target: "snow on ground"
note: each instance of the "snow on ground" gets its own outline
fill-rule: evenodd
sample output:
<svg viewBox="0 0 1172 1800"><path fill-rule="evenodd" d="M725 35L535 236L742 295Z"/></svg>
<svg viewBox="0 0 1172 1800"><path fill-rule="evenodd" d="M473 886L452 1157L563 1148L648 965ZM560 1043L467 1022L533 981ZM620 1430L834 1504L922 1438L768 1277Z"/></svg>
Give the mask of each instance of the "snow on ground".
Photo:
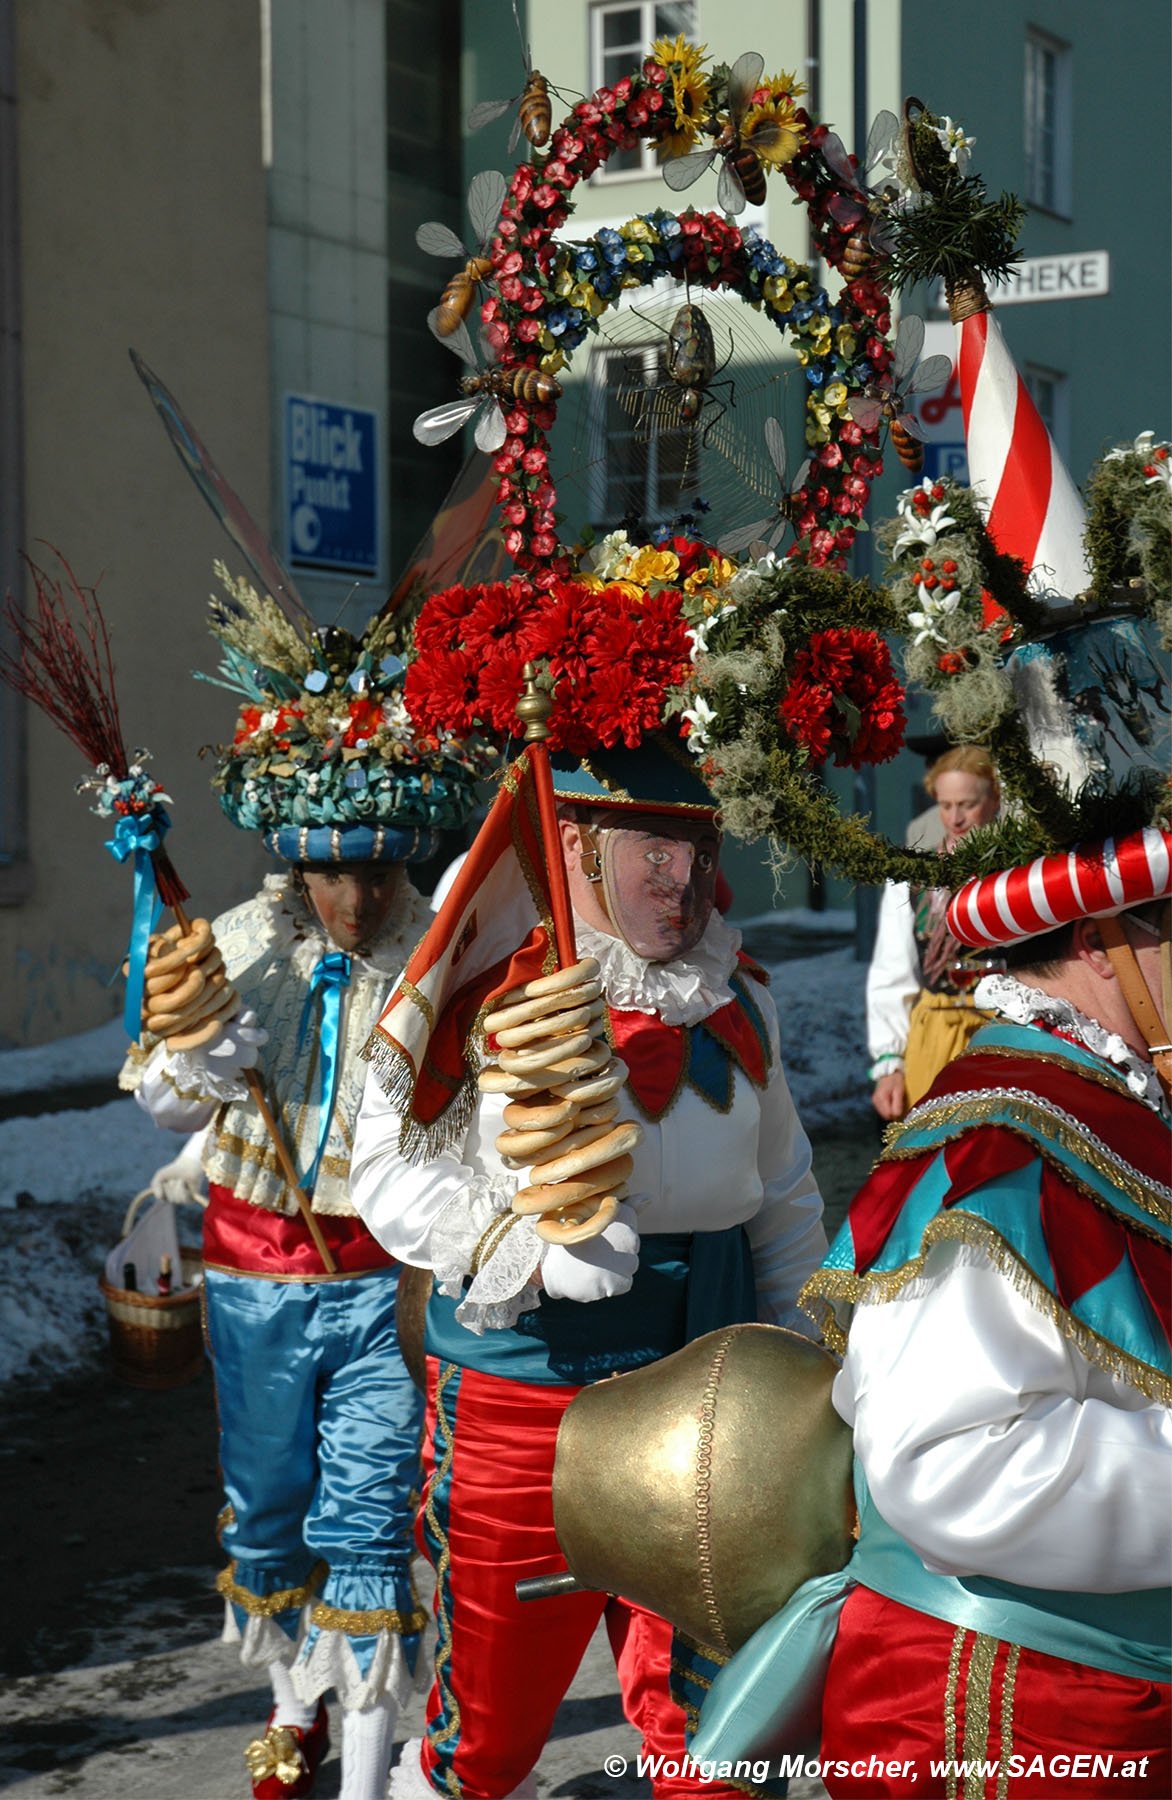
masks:
<svg viewBox="0 0 1172 1800"><path fill-rule="evenodd" d="M120 1016L89 1031L32 1048L6 1050L0 1054L0 1097L115 1077L123 1059L127 1040Z"/></svg>
<svg viewBox="0 0 1172 1800"><path fill-rule="evenodd" d="M114 1080L126 1046L119 1020L36 1049L0 1051L0 1095L27 1094L30 1115L0 1120L0 1386L18 1380L48 1380L95 1364L106 1336L104 1305L96 1283L106 1255L118 1240L125 1208L158 1167L176 1153L180 1141L158 1131L129 1096L90 1109L32 1113L46 1092L85 1081ZM869 1116L863 1005L864 969L848 946L793 958L803 941L842 944L854 926L852 914L797 912L739 922L749 947L769 969L780 1019L783 1062L800 1116L812 1132L849 1130Z"/></svg>

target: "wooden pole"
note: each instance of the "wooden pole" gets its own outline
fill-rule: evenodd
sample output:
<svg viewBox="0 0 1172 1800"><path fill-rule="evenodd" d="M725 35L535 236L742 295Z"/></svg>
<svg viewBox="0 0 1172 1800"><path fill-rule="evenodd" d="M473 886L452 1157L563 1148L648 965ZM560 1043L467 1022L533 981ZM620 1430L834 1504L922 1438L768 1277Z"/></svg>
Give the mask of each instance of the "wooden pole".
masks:
<svg viewBox="0 0 1172 1800"><path fill-rule="evenodd" d="M534 664L526 663L523 670L525 686L516 710L526 724L525 736L526 752L532 772L548 875L558 963L560 968L572 967L578 960L566 872L562 850L546 740L549 733L548 720L552 707L552 696L538 687Z"/></svg>
<svg viewBox="0 0 1172 1800"><path fill-rule="evenodd" d="M301 1187L294 1162L269 1101L259 1068L243 1070L243 1078L268 1134L281 1169L292 1192L315 1247L327 1273L334 1276L337 1272L337 1264L330 1251L308 1198ZM174 903L171 909L184 935L191 935L191 921L181 903Z"/></svg>

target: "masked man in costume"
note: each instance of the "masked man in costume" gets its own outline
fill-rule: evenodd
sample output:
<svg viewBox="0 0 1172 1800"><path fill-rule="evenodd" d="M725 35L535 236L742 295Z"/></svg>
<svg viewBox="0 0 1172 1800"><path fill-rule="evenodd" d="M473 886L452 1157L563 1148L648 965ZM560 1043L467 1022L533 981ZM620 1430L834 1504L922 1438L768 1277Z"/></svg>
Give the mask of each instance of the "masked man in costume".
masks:
<svg viewBox="0 0 1172 1800"><path fill-rule="evenodd" d="M860 1538L843 1575L808 1582L719 1675L704 1707L693 1753L703 1757L807 1749L819 1739L817 1659L826 1678L820 1699L820 1773L834 1800L1050 1799L1054 1794L1163 1796L1172 1792L1170 1622L1172 1618L1172 1381L1169 1240L1171 1222L1172 840L1161 790L1169 768L1169 693L1140 579L1130 582L1136 617L1114 617L1118 571L1088 570L1078 557L1078 501L989 316L968 314L960 369L980 372L969 450L976 481L998 407L1021 440L1044 447L1042 497L1025 493L1020 467L994 501L998 544L1035 563L1064 555L1082 615L1034 613L1005 666L1011 702L1005 734L1051 845L1023 856L1034 819L1012 817L950 901L946 924L961 944L1003 955L1008 969L979 983L975 1003L995 1015L887 1137L884 1152L802 1300L844 1362L832 1398L854 1436ZM1149 435L1101 463L1089 491L1108 496L1120 541L1130 507L1167 537L1169 491ZM953 519L935 554L957 556ZM1035 535L1016 539L1014 504Z"/></svg>
<svg viewBox="0 0 1172 1800"><path fill-rule="evenodd" d="M250 698L217 773L224 807L235 824L263 831L265 847L287 866L249 900L220 917L184 966L206 976L195 1010L215 988L218 1031L161 1010L151 990L166 982L175 945L157 939L147 969L146 1029L122 1079L161 1126L188 1132L203 1128L202 1162L210 1196L204 1226L208 1334L214 1363L226 1505L221 1538L231 1560L217 1583L226 1600L225 1640L239 1643L243 1663L268 1670L274 1700L267 1728L245 1753L257 1800L308 1795L329 1737L323 1693L334 1687L342 1703L342 1794L349 1800L383 1800L398 1707L410 1691L424 1617L410 1581L411 1517L418 1484L421 1404L402 1362L396 1333L397 1263L357 1218L347 1192L353 1129L366 1068L358 1054L429 912L403 868L433 852L438 828L460 823L473 797L467 772L448 757L417 750L389 664L380 665L377 644L334 632L306 639L292 669L264 667L273 636L241 646L238 623L232 646L248 651ZM327 1272L243 1075L260 1057L267 1092L334 1270ZM244 615L255 624L273 603L246 594Z"/></svg>
<svg viewBox="0 0 1172 1800"><path fill-rule="evenodd" d="M441 1152L410 1159L417 1131L395 1046L408 980L375 1035L351 1167L353 1202L379 1241L399 1259L437 1272L426 1327L430 1387L420 1539L436 1567L439 1638L425 1740L407 1745L392 1784L395 1796L533 1794L532 1769L600 1616L606 1619L627 1714L650 1753L682 1756L685 1716L669 1695L670 1626L624 1601L581 1592L522 1608L512 1592L516 1576L563 1567L553 1530L550 1485L558 1421L581 1385L654 1361L720 1324L759 1318L796 1325L795 1295L824 1243L809 1150L780 1066L776 1012L762 973L739 952L739 937L713 909L719 841L710 795L668 741L652 735L633 750L601 750L582 761L554 759L561 839L580 963L573 976L585 1004L538 1019L523 1044L540 1061L546 1032L557 1050L578 1015L588 1015L580 1068L572 1058L525 1092L501 1068L527 1028L505 1029L508 1018L538 1012L557 976L524 982L522 960L510 957L525 928L506 925L491 875L478 890L477 848L458 876L435 931L463 943L489 920L502 954L468 1002L486 1026L473 1062L492 1056L466 1124ZM551 1242L538 1233L544 1170L552 1183L562 1143L534 1155L513 1125L548 1116L577 1086L600 1122L575 1133L575 1142L605 1133L594 1191L612 1211L604 1231L582 1242ZM657 1796L727 1792L682 1774L657 1780ZM512 840L532 874L523 817Z"/></svg>

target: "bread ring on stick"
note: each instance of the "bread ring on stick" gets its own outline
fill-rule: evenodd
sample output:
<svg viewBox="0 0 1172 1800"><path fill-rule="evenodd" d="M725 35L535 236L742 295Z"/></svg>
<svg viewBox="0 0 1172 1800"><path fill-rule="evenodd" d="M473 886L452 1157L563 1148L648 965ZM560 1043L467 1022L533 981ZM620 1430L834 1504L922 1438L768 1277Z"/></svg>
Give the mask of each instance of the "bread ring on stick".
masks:
<svg viewBox="0 0 1172 1800"><path fill-rule="evenodd" d="M617 1196L610 1195L579 1203L539 1217L535 1228L537 1236L552 1244L572 1245L600 1235L616 1216L619 1203Z"/></svg>
<svg viewBox="0 0 1172 1800"><path fill-rule="evenodd" d="M607 1066L611 1060L611 1051L605 1040L593 1039L589 1048L579 1053L564 1055L546 1071L548 1086L560 1094L566 1083L594 1075Z"/></svg>
<svg viewBox="0 0 1172 1800"><path fill-rule="evenodd" d="M145 981L145 990L152 999L170 998L171 989L178 986L182 973L181 969L161 975L150 974ZM205 979L223 966L223 958L218 946L213 946L205 957L194 963L189 962L188 966L194 974L197 970ZM153 966L148 962L148 969Z"/></svg>
<svg viewBox="0 0 1172 1800"><path fill-rule="evenodd" d="M546 1094L548 1090L539 1076L531 1079L515 1074L507 1073L494 1061L482 1068L477 1077L478 1087L481 1092L504 1094L521 1098L537 1094Z"/></svg>
<svg viewBox="0 0 1172 1800"><path fill-rule="evenodd" d="M618 1100L613 1098L594 1107L577 1109L575 1124L581 1126L608 1125L617 1119L619 1110Z"/></svg>
<svg viewBox="0 0 1172 1800"><path fill-rule="evenodd" d="M484 1029L491 1034L498 1037L502 1030L510 1030L533 1021L554 1016L563 1011L590 1004L602 996L601 982L594 981L581 984L561 993L527 999L506 1006L500 1005L484 1018Z"/></svg>
<svg viewBox="0 0 1172 1800"><path fill-rule="evenodd" d="M180 966L186 961L197 959L209 950L213 942L212 927L207 919L198 919L192 922L191 932L186 936L179 936L171 950L149 961L147 967L148 978L156 978ZM170 932L164 934L164 939L170 942Z"/></svg>
<svg viewBox="0 0 1172 1800"><path fill-rule="evenodd" d="M576 1114L573 1101L552 1096L548 1090L534 1090L533 1099L519 1098L511 1101L503 1108L503 1121L510 1129L519 1131L548 1129L573 1120Z"/></svg>
<svg viewBox="0 0 1172 1800"><path fill-rule="evenodd" d="M532 1184L518 1191L512 1202L512 1210L525 1215L545 1213L603 1193L616 1193L629 1178L635 1166L631 1155L622 1155L602 1164L577 1177L557 1182Z"/></svg>
<svg viewBox="0 0 1172 1800"><path fill-rule="evenodd" d="M564 1059L572 1058L588 1050L595 1040L590 1029L582 1029L563 1038L555 1039L546 1038L541 1044L523 1049L501 1049L498 1054L498 1063L507 1073L524 1075L543 1074L548 1070L560 1068Z"/></svg>
<svg viewBox="0 0 1172 1800"><path fill-rule="evenodd" d="M598 1071L591 1071L578 1079L568 1082L560 1082L549 1091L581 1107L600 1104L616 1096L627 1081L629 1072L626 1064L616 1057Z"/></svg>
<svg viewBox="0 0 1172 1800"><path fill-rule="evenodd" d="M642 1128L634 1121L626 1121L618 1125L596 1124L577 1131L562 1145L555 1146L534 1160L533 1173L544 1183L560 1183L634 1150L642 1141Z"/></svg>
<svg viewBox="0 0 1172 1800"><path fill-rule="evenodd" d="M221 968L202 987L197 997L184 1008L171 1007L166 1001L162 1009L150 1012L146 1018L147 1029L159 1036L168 1036L177 1030L184 1030L215 1010L228 983L226 972Z"/></svg>
<svg viewBox="0 0 1172 1800"><path fill-rule="evenodd" d="M548 1017L539 1018L501 1030L486 1025L497 1044L503 1048L514 1049L541 1042L553 1041L556 1037L591 1026L603 1013L606 1003L600 998Z"/></svg>
<svg viewBox="0 0 1172 1800"><path fill-rule="evenodd" d="M497 1008L511 1006L522 1001L565 992L580 984L599 980L601 972L599 963L593 957L586 957L568 968L555 970L550 975L538 977L517 988L508 991L496 1001Z"/></svg>
<svg viewBox="0 0 1172 1800"><path fill-rule="evenodd" d="M190 1051L204 1047L215 1039L226 1024L239 1010L241 1000L233 987L227 991L227 998L221 1011L199 1023L192 1029L168 1038L168 1048L173 1051Z"/></svg>
<svg viewBox="0 0 1172 1800"><path fill-rule="evenodd" d="M571 1119L557 1126L542 1128L501 1132L496 1139L496 1147L500 1155L517 1166L525 1166L541 1153L550 1150L569 1137L576 1121Z"/></svg>
<svg viewBox="0 0 1172 1800"><path fill-rule="evenodd" d="M205 987L206 977L203 965L197 964L192 967L189 963L186 974L182 968L175 972L180 978L172 984L170 975L155 979L154 984L147 984L146 996L147 1004L178 1013L195 1000Z"/></svg>

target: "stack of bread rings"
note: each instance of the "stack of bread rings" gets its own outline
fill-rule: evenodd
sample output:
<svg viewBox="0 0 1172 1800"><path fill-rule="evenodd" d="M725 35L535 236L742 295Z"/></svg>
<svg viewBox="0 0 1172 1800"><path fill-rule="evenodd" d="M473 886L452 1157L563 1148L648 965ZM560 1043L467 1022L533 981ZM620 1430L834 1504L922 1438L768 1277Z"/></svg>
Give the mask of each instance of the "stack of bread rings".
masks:
<svg viewBox="0 0 1172 1800"><path fill-rule="evenodd" d="M149 1032L165 1040L172 1051L204 1050L217 1039L224 1025L236 1014L240 1005L239 996L229 981L208 920L196 919L187 931L179 924L151 938L145 970L143 1013L144 1025Z"/></svg>
<svg viewBox="0 0 1172 1800"><path fill-rule="evenodd" d="M510 1096L502 1114L507 1129L497 1136L496 1147L509 1166L530 1169L530 1182L513 1198L514 1213L537 1216L537 1234L550 1243L575 1244L600 1234L614 1218L634 1167L631 1153L643 1137L638 1123L618 1120L619 1093L629 1073L607 1044L603 1023L606 1008L596 960L588 958L503 995L483 1023L496 1057L479 1073L480 1090Z"/></svg>

